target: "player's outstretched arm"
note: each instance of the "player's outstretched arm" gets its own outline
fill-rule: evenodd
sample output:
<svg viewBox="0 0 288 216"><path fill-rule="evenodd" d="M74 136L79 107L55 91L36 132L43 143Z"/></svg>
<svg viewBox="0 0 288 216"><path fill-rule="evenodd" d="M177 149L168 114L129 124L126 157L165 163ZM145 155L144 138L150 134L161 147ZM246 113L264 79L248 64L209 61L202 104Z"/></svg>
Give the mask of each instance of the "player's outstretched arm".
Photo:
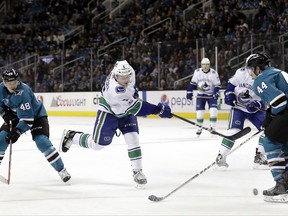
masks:
<svg viewBox="0 0 288 216"><path fill-rule="evenodd" d="M162 118L172 118L171 110L169 106L169 105L161 103L160 103L157 105L152 104L148 102L144 102L144 100L140 109L136 115L137 116L144 116L153 114L154 115L158 115Z"/></svg>

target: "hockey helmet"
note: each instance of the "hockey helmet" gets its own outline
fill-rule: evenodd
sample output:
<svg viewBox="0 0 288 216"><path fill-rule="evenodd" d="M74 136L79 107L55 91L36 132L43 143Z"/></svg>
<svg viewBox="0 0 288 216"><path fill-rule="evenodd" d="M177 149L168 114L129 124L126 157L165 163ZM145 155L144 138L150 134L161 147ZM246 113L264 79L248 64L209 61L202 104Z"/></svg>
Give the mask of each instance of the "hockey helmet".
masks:
<svg viewBox="0 0 288 216"><path fill-rule="evenodd" d="M270 62L271 62L270 58L267 54L263 53L254 53L256 54L251 54L246 60L246 67L247 67L249 72L253 79L254 79L264 70L268 67L270 67ZM255 68L258 67L260 68Z"/></svg>
<svg viewBox="0 0 288 216"><path fill-rule="evenodd" d="M7 69L2 72L2 78L4 82L10 82L16 80L18 80L19 75L17 71L15 69L11 68L12 69Z"/></svg>
<svg viewBox="0 0 288 216"><path fill-rule="evenodd" d="M2 77L4 85L8 90L11 94L12 93L16 90L19 83L18 79L19 75L17 71L14 69L6 69L6 70L2 72Z"/></svg>
<svg viewBox="0 0 288 216"><path fill-rule="evenodd" d="M270 66L271 59L270 58L267 54L263 53L256 53L251 55L246 59L246 63L247 67L256 69L254 68L257 66L262 70Z"/></svg>
<svg viewBox="0 0 288 216"><path fill-rule="evenodd" d="M121 60L123 61L117 61L114 66L113 71L114 76L118 83L126 87L131 80L131 76L132 76L134 71L132 67L130 65L126 60Z"/></svg>
<svg viewBox="0 0 288 216"><path fill-rule="evenodd" d="M202 70L206 73L209 71L210 67L210 60L207 58L203 58L201 61L201 66Z"/></svg>

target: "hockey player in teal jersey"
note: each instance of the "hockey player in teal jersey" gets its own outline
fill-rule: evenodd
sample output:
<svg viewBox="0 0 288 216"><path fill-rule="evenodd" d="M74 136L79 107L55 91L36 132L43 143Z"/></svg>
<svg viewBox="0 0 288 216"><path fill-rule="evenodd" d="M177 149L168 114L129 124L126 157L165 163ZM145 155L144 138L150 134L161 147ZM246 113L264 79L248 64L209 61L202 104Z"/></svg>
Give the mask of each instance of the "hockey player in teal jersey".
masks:
<svg viewBox="0 0 288 216"><path fill-rule="evenodd" d="M157 106L143 101L138 98L137 90L135 87L135 71L126 60L116 62L113 69L108 76L102 89L102 96L100 97L98 110L93 132L93 134L89 134L77 131L69 130L64 130L60 146L60 151L67 152L70 148L72 144L95 150L101 150L106 146L110 145L117 129L121 130L127 145L128 156L130 160L133 173L133 178L137 185L141 187L147 183L146 177L142 171L142 157L141 148L139 142L139 131L137 117L135 116L145 116L150 114L159 115L163 117L171 118L172 116L169 105L159 103Z"/></svg>
<svg viewBox="0 0 288 216"><path fill-rule="evenodd" d="M59 154L49 139L49 126L47 114L42 102L37 100L31 88L24 83L19 81L19 73L14 69L8 69L3 71L2 76L3 81L0 85L0 113L5 123L0 127L0 165L4 157L5 152L10 142L15 143L23 133L29 130L31 131L32 137L37 147L44 155L53 168L57 171L63 181L66 182L71 178L65 167ZM12 131L9 130L10 127L9 122L12 122Z"/></svg>
<svg viewBox="0 0 288 216"><path fill-rule="evenodd" d="M288 142L288 105L287 101L288 95L288 75L285 71L272 67L270 58L267 54L261 53L256 53L248 60L247 65L252 73L252 75L255 79L253 86L254 91L263 101L267 103L269 107L266 112L266 116L263 125L265 129L264 147L267 157L268 162L273 178L276 183L275 187L263 191L264 199L265 201L276 202L288 202Z"/></svg>

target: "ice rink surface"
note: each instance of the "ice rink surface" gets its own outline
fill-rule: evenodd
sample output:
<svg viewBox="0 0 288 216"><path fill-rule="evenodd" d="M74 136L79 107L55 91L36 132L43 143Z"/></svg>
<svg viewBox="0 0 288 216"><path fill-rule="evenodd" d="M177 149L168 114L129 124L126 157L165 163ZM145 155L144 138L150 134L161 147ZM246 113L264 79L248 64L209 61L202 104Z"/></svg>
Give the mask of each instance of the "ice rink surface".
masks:
<svg viewBox="0 0 288 216"><path fill-rule="evenodd" d="M123 136L115 137L112 144L100 151L96 151L73 146L68 153L61 153L62 158L72 178L68 184L64 184L58 175L37 148L31 138L30 132L23 134L13 146L12 165L12 177L10 186L0 182L0 215L158 215L254 215L288 215L288 204L268 203L263 201L262 190L275 186L269 170L255 170L253 162L258 136L252 139L234 152L227 159L230 166L226 171L215 170L213 167L194 179L163 201L155 203L148 200L148 195L164 196L214 162L222 138L203 131L201 138L196 136L196 127L178 119L158 119L139 118L140 134L144 167L143 171L147 177L148 183L145 189L136 189L132 177L131 169ZM63 129L80 130L86 132L92 132L95 118L85 117L49 117L51 137L54 146L58 148ZM8 153L0 168L0 174L6 177L8 166ZM225 134L227 121L218 121L217 131ZM235 142L235 147L257 131L252 127L252 132ZM253 187L260 191L258 196L252 195ZM209 126L206 119L203 126Z"/></svg>

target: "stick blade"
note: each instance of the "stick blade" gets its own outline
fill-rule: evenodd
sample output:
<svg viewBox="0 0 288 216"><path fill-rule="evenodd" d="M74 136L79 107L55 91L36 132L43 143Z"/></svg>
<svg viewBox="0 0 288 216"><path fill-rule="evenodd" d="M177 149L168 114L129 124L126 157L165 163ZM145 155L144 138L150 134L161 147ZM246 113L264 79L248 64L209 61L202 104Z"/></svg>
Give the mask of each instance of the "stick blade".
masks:
<svg viewBox="0 0 288 216"><path fill-rule="evenodd" d="M8 180L4 177L0 175L0 181L6 184L9 184Z"/></svg>
<svg viewBox="0 0 288 216"><path fill-rule="evenodd" d="M154 202L158 202L164 199L164 197L158 197L154 195L150 195L148 198L149 200Z"/></svg>
<svg viewBox="0 0 288 216"><path fill-rule="evenodd" d="M233 135L225 137L231 140L236 140L244 136L250 132L251 132L251 128L249 127L245 127L244 129Z"/></svg>

